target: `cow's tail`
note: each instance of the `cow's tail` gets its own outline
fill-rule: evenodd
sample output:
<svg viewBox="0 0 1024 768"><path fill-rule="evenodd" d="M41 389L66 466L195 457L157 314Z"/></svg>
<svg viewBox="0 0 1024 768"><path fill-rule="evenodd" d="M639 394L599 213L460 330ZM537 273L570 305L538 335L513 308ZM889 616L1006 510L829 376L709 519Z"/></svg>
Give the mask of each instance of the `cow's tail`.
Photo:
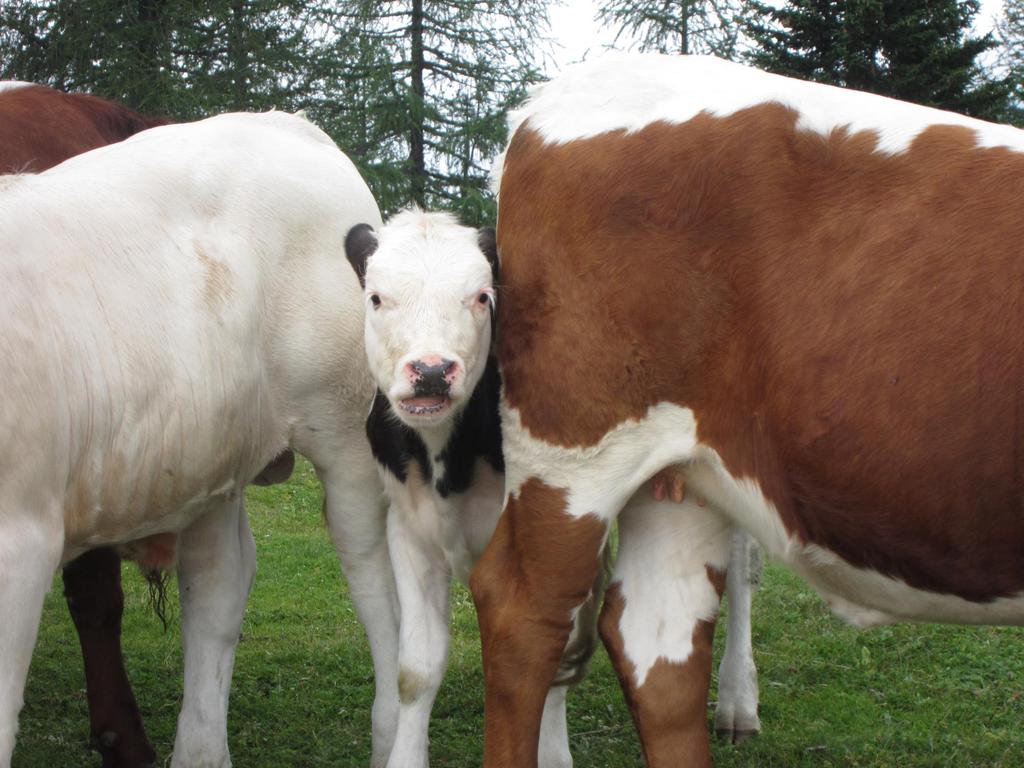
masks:
<svg viewBox="0 0 1024 768"><path fill-rule="evenodd" d="M150 602L153 611L162 624L165 634L169 628L168 611L167 588L170 579L170 569L151 569L142 572L147 582Z"/></svg>

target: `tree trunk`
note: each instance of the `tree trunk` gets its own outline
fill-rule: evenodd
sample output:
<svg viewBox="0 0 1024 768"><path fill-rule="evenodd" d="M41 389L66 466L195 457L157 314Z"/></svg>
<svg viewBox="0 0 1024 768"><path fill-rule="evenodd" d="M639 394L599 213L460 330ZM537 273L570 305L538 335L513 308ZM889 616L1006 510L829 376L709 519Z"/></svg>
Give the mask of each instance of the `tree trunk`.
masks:
<svg viewBox="0 0 1024 768"><path fill-rule="evenodd" d="M424 151L424 102L425 98L424 75L423 22L423 0L412 0L412 6L410 30L411 42L411 86L412 90L410 148L411 197L413 202L420 207L425 207L426 171Z"/></svg>
<svg viewBox="0 0 1024 768"><path fill-rule="evenodd" d="M691 9L691 0L682 0L681 4L680 15L681 54L686 55L690 53L689 36L689 21Z"/></svg>
<svg viewBox="0 0 1024 768"><path fill-rule="evenodd" d="M231 80L234 93L234 110L245 110L248 106L248 96L247 55L245 35L245 0L233 0L230 13L228 46L229 50L229 64L231 68Z"/></svg>
<svg viewBox="0 0 1024 768"><path fill-rule="evenodd" d="M158 91L161 78L161 63L159 59L160 31L158 22L161 15L163 0L137 0L136 7L139 34L136 43L138 58L134 75L130 80L125 95L125 101L133 107L142 111L157 111L153 91ZM163 98L161 93L156 99Z"/></svg>

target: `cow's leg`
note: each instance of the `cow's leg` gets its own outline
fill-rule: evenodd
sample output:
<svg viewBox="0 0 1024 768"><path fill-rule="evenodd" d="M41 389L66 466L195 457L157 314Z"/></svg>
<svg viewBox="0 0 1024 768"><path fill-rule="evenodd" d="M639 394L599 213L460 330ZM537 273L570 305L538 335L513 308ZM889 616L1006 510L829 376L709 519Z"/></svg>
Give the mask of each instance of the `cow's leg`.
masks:
<svg viewBox="0 0 1024 768"><path fill-rule="evenodd" d="M121 559L114 549L100 548L85 553L64 567L62 575L66 600L77 631L83 654L91 730L91 743L101 754L104 768L139 768L155 764L156 754L146 735L136 701L124 667L121 645L121 627L123 608L123 594L121 586Z"/></svg>
<svg viewBox="0 0 1024 768"><path fill-rule="evenodd" d="M564 447L540 440L522 423L521 414L502 397L502 426L507 498L496 531L470 578L481 630L485 683L485 768L504 766L530 768L536 764L539 729L545 694L552 683L572 625L572 619L590 595L601 564L601 553L611 524L642 485L647 496L654 492L648 480L664 467L692 459L695 442L695 426L691 412L674 407L653 407L645 419L624 422L591 447ZM518 386L534 386L534 396L552 384L542 377L532 381L522 370ZM551 401L565 395L555 390ZM666 504L678 512L683 506Z"/></svg>
<svg viewBox="0 0 1024 768"><path fill-rule="evenodd" d="M494 534L470 579L482 633L484 670L486 684L485 765L527 768L537 765L540 724L546 696L553 681L571 631L574 615L587 599L598 572L610 519L618 509L593 510L600 514L571 515L568 511L567 492L531 478L510 496Z"/></svg>
<svg viewBox="0 0 1024 768"><path fill-rule="evenodd" d="M753 657L751 634L751 606L753 593L760 582L763 558L759 545L745 532L737 529L733 532L727 582L728 614L725 650L719 669L718 698L714 721L716 733L721 737L737 744L759 732L758 702L759 698L757 672Z"/></svg>
<svg viewBox="0 0 1024 768"><path fill-rule="evenodd" d="M398 731L388 764L389 768L426 768L428 764L428 732L431 709L446 668L449 643L449 616L451 573L444 551L430 542L430 534L437 529L427 521L438 516L435 508L419 511L415 507L407 508L399 498L393 501L388 514L388 539L398 592L401 616L398 664L398 686L400 703ZM425 531L415 524L417 520L426 524L431 530Z"/></svg>
<svg viewBox="0 0 1024 768"><path fill-rule="evenodd" d="M638 729L646 762L650 767L711 765L706 713L714 628L729 557L730 523L691 496L681 503L656 501L646 488L633 498L619 518L619 554L600 620L601 634L618 675Z"/></svg>
<svg viewBox="0 0 1024 768"><path fill-rule="evenodd" d="M568 741L568 727L566 713L567 685L554 685L549 689L544 701L539 739L538 758L538 768L571 768L573 763Z"/></svg>
<svg viewBox="0 0 1024 768"><path fill-rule="evenodd" d="M24 688L41 616L44 598L61 559L63 539L60 529L44 525L37 519L28 519L7 509L0 509L0 768L9 768L17 729L17 719L23 703Z"/></svg>
<svg viewBox="0 0 1024 768"><path fill-rule="evenodd" d="M607 580L610 551L605 546L602 561L590 595L583 605L575 614L571 632L552 686L545 699L539 740L538 759L539 768L571 768L573 762L569 746L566 704L567 691L584 678L597 643L597 618L604 595Z"/></svg>
<svg viewBox="0 0 1024 768"><path fill-rule="evenodd" d="M386 536L386 514L380 477L372 458L360 425L359 432L353 435L352 445L324 453L332 458L330 466L319 470L325 493L325 514L330 534L358 616L367 634L375 673L375 696L372 708L372 767L385 767L394 742L398 720L398 601Z"/></svg>
<svg viewBox="0 0 1024 768"><path fill-rule="evenodd" d="M234 660L247 598L255 575L255 545L240 492L230 501L214 508L181 533L179 548L178 575L181 604L185 676L183 705L178 721L172 764L178 768L223 768L230 765L227 737L227 710Z"/></svg>

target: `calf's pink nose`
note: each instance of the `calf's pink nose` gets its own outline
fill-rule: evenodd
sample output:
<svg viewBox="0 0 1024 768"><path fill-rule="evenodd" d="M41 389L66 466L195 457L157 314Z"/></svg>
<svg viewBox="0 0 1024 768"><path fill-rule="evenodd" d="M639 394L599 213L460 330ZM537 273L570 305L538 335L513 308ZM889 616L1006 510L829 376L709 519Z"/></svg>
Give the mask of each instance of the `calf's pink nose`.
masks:
<svg viewBox="0 0 1024 768"><path fill-rule="evenodd" d="M454 361L442 357L438 355L426 355L405 365L405 372L410 382L417 385L430 383L436 386L450 384L455 377L459 365Z"/></svg>

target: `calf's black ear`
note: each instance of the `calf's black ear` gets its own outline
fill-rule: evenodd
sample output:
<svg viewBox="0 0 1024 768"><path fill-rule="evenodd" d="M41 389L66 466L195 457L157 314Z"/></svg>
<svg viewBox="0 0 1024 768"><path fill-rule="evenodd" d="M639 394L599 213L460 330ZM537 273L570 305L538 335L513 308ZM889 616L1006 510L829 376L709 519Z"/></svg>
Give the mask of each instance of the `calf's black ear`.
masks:
<svg viewBox="0 0 1024 768"><path fill-rule="evenodd" d="M378 246L377 235L369 224L361 223L351 228L345 238L345 247L346 255L358 278L361 286L365 287L365 276L367 260L376 250Z"/></svg>
<svg viewBox="0 0 1024 768"><path fill-rule="evenodd" d="M494 228L490 227L487 227L478 229L478 245L490 264L492 272L493 285L496 289L499 283L500 267L496 241L496 232Z"/></svg>

